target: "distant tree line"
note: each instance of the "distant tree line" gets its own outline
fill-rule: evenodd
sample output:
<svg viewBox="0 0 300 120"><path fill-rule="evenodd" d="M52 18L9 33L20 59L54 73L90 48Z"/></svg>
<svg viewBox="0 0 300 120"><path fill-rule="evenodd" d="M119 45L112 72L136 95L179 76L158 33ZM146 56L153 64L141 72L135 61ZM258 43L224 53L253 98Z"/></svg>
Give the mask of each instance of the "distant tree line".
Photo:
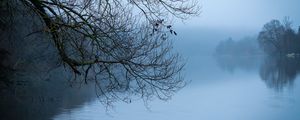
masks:
<svg viewBox="0 0 300 120"><path fill-rule="evenodd" d="M291 54L295 55L300 54L300 26L298 32L295 31L292 27L292 23L287 16L281 23L279 20L272 20L264 25L261 31L258 36L258 39L259 45L266 54L271 55L286 55Z"/></svg>
<svg viewBox="0 0 300 120"><path fill-rule="evenodd" d="M240 56L247 55L260 54L261 52L258 45L255 37L247 37L243 38L241 40L235 41L231 38L229 38L226 40L222 41L218 44L216 48L216 52L214 52L218 55L236 55Z"/></svg>

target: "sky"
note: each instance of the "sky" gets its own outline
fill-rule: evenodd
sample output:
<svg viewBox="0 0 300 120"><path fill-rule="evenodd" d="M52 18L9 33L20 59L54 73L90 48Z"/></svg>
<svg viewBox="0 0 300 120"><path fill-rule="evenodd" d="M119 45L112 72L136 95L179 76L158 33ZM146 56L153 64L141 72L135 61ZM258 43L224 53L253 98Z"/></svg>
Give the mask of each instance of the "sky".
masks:
<svg viewBox="0 0 300 120"><path fill-rule="evenodd" d="M229 30L242 30L257 31L261 29L264 24L273 19L282 20L285 16L289 16L294 23L294 27L297 28L300 24L300 0L200 0L199 2L202 7L200 16L195 18L190 19L179 25L181 27L193 27L214 29Z"/></svg>
<svg viewBox="0 0 300 120"><path fill-rule="evenodd" d="M300 25L300 0L200 0L199 2L202 7L200 16L198 17L191 18L183 22L181 21L175 21L175 29L178 34L177 40L175 42L175 46L177 46L178 51L183 52L184 55L191 56L195 54L204 54L208 55L212 53L216 45L221 41L229 38L230 37L234 40L239 40L245 37L256 37L262 28L264 24L265 24L273 19L283 20L284 16L289 16L293 23L294 29L297 30Z"/></svg>

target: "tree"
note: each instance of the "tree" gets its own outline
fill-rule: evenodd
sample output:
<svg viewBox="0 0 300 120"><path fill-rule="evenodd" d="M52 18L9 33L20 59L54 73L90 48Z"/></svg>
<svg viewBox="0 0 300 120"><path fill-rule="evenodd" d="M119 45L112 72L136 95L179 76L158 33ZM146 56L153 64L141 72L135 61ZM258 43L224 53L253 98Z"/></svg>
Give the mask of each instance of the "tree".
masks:
<svg viewBox="0 0 300 120"><path fill-rule="evenodd" d="M272 55L277 54L283 55L290 54L298 54L300 49L299 45L300 43L299 39L297 38L297 34L293 28L292 30L292 21L287 17L285 17L282 23L282 24L277 20L273 20L270 22L266 24L265 24L263 29L259 34L258 40L260 45L264 50L267 53Z"/></svg>
<svg viewBox="0 0 300 120"><path fill-rule="evenodd" d="M228 40L220 41L220 42L216 47L216 54L219 55L228 55L241 56L256 55L260 53L256 39L256 37L245 37L237 41L232 40L232 38L226 39Z"/></svg>
<svg viewBox="0 0 300 120"><path fill-rule="evenodd" d="M298 43L297 45L298 41L296 39L296 33L292 28L292 21L288 18L290 17L285 17L283 20L284 32L283 36L282 43L281 42L283 51L285 54L292 53L297 53Z"/></svg>
<svg viewBox="0 0 300 120"><path fill-rule="evenodd" d="M20 4L30 11L29 13L40 18L41 25L36 27L42 26L38 32L47 33L53 42L63 65L67 66L74 74L74 81L81 80L85 82L94 81L99 89L97 90L102 94L113 92L117 92L115 88L128 90L131 85L136 86L131 91L138 91L142 96L151 97L155 95L162 99L168 99L172 93L182 87L184 83L180 75L183 65L180 56L176 53L172 52L172 45L169 36L178 34L172 29L172 25L169 21L174 17L184 20L191 16L198 15L199 8L195 1L177 0L130 0L126 1L116 0L5 0L8 5L13 6ZM117 94L109 94L108 98L111 97L117 98ZM102 89L105 85L105 90Z"/></svg>
<svg viewBox="0 0 300 120"><path fill-rule="evenodd" d="M261 49L262 47L264 51L270 54L273 54L277 52L281 53L282 51L281 47L281 43L280 43L283 38L282 37L284 33L284 28L281 24L280 21L276 20L271 20L271 21L265 24L262 31L259 34L258 39Z"/></svg>

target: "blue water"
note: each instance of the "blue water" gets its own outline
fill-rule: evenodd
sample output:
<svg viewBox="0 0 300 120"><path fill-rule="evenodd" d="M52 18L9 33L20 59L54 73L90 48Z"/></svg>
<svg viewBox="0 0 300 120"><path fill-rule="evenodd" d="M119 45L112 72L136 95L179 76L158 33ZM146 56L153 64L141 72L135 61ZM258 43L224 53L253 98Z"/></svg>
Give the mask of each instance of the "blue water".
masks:
<svg viewBox="0 0 300 120"><path fill-rule="evenodd" d="M276 64L267 65L272 62L267 62L259 57L247 57L240 59L227 60L215 58L211 56L194 56L189 58L185 71L186 75L186 79L191 81L189 84L173 96L171 100L167 101L156 100L150 101L146 104L141 100L134 101L130 103L116 102L112 108L107 108L102 104L96 98L92 101L71 109L62 109L61 112L53 117L54 120L97 120L101 119L106 120L181 120L185 119L190 120L300 120L300 79L295 72L296 77L281 77L283 82L279 82L275 80L274 76L282 76L279 72L287 69L271 67ZM270 75L274 77L266 77L271 79L263 80L266 76ZM275 71L267 71L269 66ZM287 76L292 75L288 73L295 71L286 71Z"/></svg>

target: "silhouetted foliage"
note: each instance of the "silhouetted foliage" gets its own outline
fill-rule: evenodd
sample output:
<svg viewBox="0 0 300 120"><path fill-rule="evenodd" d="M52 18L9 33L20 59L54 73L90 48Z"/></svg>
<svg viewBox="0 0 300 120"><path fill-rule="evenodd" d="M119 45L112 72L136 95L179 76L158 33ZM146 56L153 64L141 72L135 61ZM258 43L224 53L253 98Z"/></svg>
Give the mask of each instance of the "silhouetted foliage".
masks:
<svg viewBox="0 0 300 120"><path fill-rule="evenodd" d="M237 41L232 40L232 38L228 38L227 40L223 41L222 41L217 45L216 50L216 55L229 55L240 56L255 55L259 54L262 52L258 49L258 45L256 41L255 37L246 37L242 39Z"/></svg>
<svg viewBox="0 0 300 120"><path fill-rule="evenodd" d="M8 51L13 51L12 60L8 63L10 67L22 68L29 67L26 72L42 70L35 67L44 65L48 73L48 67L58 65L66 67L67 71L73 74L71 79L69 78L70 83L79 84L91 82L95 84L97 95L102 96L104 103L109 104L114 101L118 100L129 101L128 95L137 95L145 99L149 99L155 96L163 100L169 99L173 93L183 87L185 83L181 75L181 71L184 63L178 53L172 51L172 43L170 35L178 35L172 27L171 19L176 18L184 20L192 16L198 15L199 8L196 1L192 1L180 0L176 1L170 0L159 0L149 1L131 0L127 1L115 0L10 0L0 1L0 17L1 31L0 36L3 37L0 42ZM29 52L43 54L42 58L38 58L32 54L15 55L22 50L15 50L17 46L25 50L30 47L34 48ZM58 57L59 62L45 63ZM6 46L11 40L14 44L12 48ZM41 65L37 64L39 60L47 61ZM42 41L49 44L34 44ZM119 93L124 93L122 98ZM71 77L67 73L66 77ZM46 37L48 41L44 41Z"/></svg>
<svg viewBox="0 0 300 120"><path fill-rule="evenodd" d="M283 21L283 23L282 23L278 20L272 20L264 25L264 26L262 30L259 34L258 39L260 47L262 48L264 52L270 55L273 55L278 54L276 55L299 54L300 52L300 45L299 32L298 30L298 35L297 34L292 28L291 24L293 23L286 17Z"/></svg>

